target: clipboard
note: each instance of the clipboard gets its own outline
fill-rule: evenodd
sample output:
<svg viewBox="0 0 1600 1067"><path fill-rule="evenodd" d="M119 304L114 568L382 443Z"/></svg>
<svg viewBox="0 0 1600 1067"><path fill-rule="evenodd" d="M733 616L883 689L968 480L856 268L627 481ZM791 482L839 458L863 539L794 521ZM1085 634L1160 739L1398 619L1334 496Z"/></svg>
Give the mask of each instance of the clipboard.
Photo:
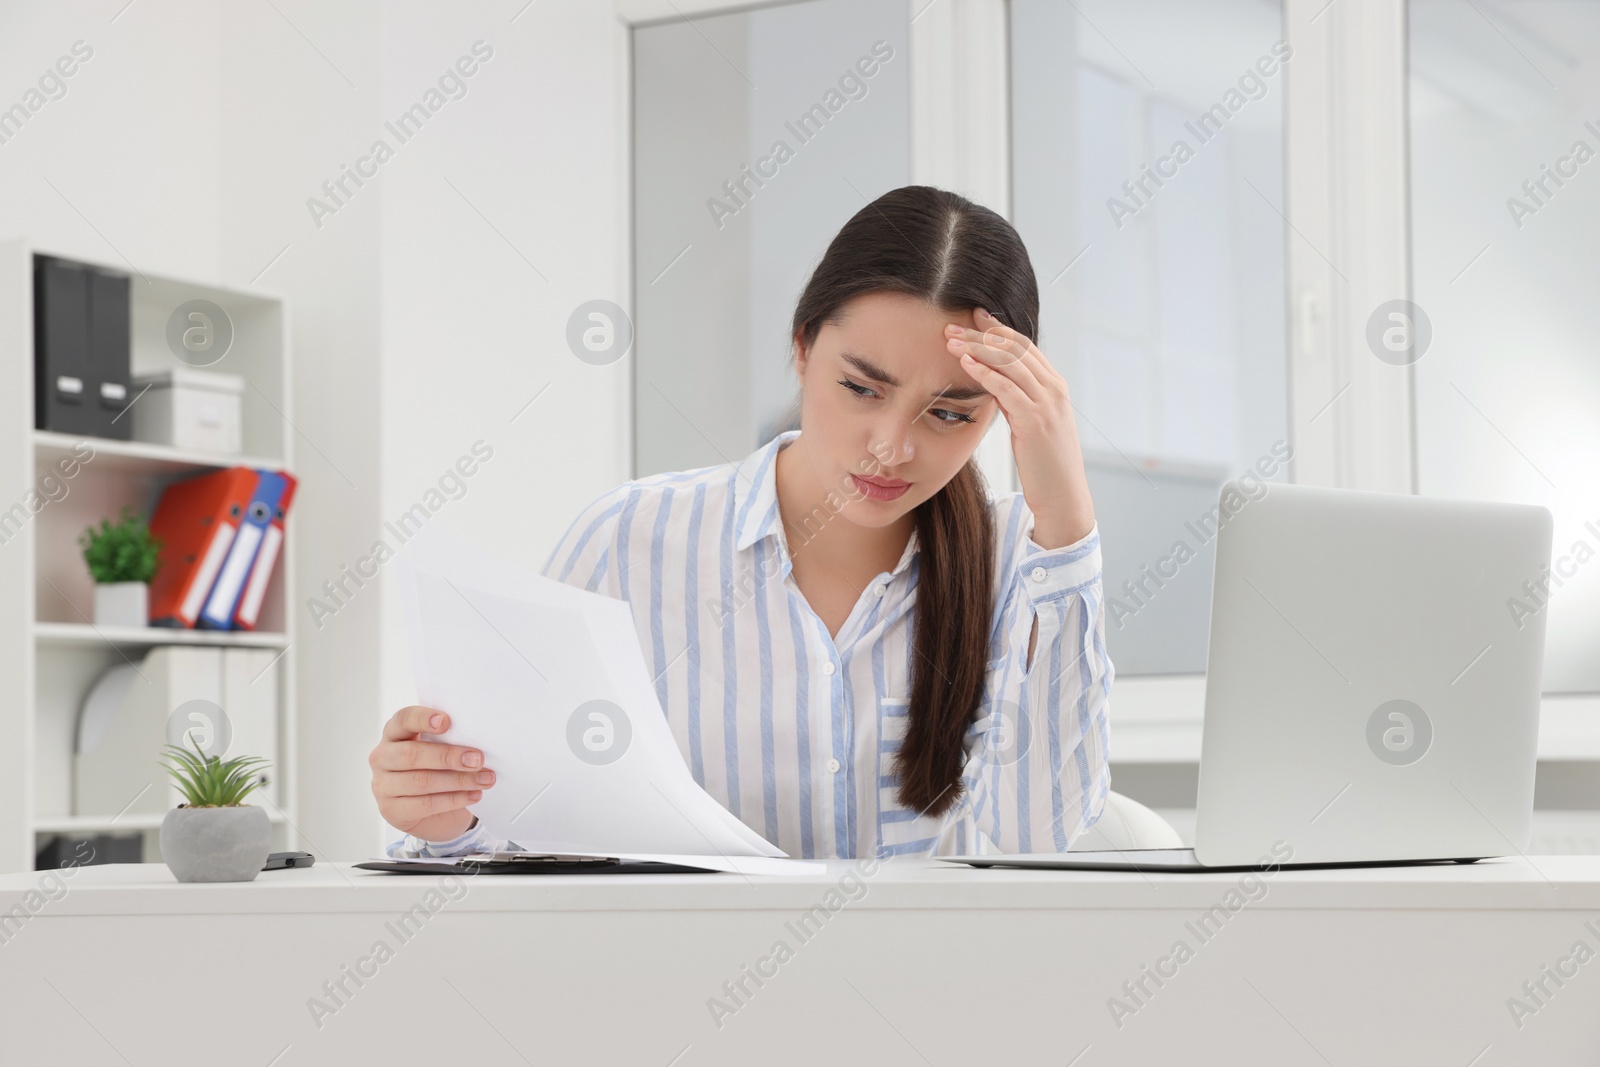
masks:
<svg viewBox="0 0 1600 1067"><path fill-rule="evenodd" d="M421 860L410 859L371 860L353 864L357 868L399 874L507 874L530 875L603 874L729 873L712 868L651 860L622 859L618 857L514 852L470 853L443 864L436 859Z"/></svg>

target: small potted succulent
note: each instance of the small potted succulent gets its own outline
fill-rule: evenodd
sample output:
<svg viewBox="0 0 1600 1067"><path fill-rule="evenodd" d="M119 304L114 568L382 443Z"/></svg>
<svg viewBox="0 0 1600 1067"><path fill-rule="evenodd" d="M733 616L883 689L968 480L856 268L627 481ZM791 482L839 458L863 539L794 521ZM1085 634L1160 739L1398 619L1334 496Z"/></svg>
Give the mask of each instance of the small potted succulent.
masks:
<svg viewBox="0 0 1600 1067"><path fill-rule="evenodd" d="M148 584L159 568L160 539L151 538L147 525L134 514L131 508L124 507L117 524L103 518L98 529L91 525L78 538L85 561L95 582L94 620L98 626L148 626Z"/></svg>
<svg viewBox="0 0 1600 1067"><path fill-rule="evenodd" d="M195 754L177 745L168 744L166 771L175 779L186 801L167 813L160 828L160 848L164 862L180 882L252 881L263 868L271 851L272 827L264 809L240 803L260 783L259 769L269 761L259 757L242 756L224 761L215 755Z"/></svg>

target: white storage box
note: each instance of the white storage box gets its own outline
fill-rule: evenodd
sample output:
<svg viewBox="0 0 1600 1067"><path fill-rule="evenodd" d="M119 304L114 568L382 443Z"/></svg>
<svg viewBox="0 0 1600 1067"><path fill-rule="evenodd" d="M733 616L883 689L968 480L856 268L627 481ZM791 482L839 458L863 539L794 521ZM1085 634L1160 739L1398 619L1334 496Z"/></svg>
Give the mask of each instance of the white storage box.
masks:
<svg viewBox="0 0 1600 1067"><path fill-rule="evenodd" d="M139 441L234 454L242 452L241 405L244 382L242 376L204 371L191 368L174 368L153 374L135 376L132 381L133 438Z"/></svg>
<svg viewBox="0 0 1600 1067"><path fill-rule="evenodd" d="M118 663L101 675L84 699L76 729L73 815L162 814L184 799L160 759L169 740L228 759L240 755L261 756L271 763L256 773L266 781L244 801L268 808L269 816L281 801L278 732L279 719L277 669L268 669L277 653L270 649L171 645L154 647L139 664ZM199 701L178 720L173 714L191 701ZM226 734L229 738L226 749L216 752ZM196 730L187 743L183 731ZM227 723L216 722L219 708Z"/></svg>

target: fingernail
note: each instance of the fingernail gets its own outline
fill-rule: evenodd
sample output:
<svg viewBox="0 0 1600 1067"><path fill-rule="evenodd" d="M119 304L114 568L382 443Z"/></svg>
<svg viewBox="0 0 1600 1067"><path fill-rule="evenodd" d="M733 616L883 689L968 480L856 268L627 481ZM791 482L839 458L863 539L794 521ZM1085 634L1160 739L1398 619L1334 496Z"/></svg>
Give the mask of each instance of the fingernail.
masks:
<svg viewBox="0 0 1600 1067"><path fill-rule="evenodd" d="M442 726L443 722L443 716L435 714L429 720L431 727L436 729Z"/></svg>
<svg viewBox="0 0 1600 1067"><path fill-rule="evenodd" d="M462 758L465 766L472 767L477 767L482 765L483 757L481 752L473 751L464 754Z"/></svg>
<svg viewBox="0 0 1600 1067"><path fill-rule="evenodd" d="M469 794L469 800L474 801L481 799L482 795L482 790L472 790Z"/></svg>
<svg viewBox="0 0 1600 1067"><path fill-rule="evenodd" d="M492 783L494 779L493 771L482 771L476 775L476 781L480 784L487 785Z"/></svg>

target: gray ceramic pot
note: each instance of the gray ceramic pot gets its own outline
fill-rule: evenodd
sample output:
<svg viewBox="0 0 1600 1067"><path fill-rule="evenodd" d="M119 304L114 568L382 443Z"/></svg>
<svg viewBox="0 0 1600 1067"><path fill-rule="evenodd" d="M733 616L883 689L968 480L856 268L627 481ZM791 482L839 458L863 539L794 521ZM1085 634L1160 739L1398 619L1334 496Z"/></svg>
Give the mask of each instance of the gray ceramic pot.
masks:
<svg viewBox="0 0 1600 1067"><path fill-rule="evenodd" d="M248 805L219 807L177 807L167 813L161 826L160 845L163 860L179 882L221 882L254 880L265 864L271 850L272 826L264 809Z"/></svg>

